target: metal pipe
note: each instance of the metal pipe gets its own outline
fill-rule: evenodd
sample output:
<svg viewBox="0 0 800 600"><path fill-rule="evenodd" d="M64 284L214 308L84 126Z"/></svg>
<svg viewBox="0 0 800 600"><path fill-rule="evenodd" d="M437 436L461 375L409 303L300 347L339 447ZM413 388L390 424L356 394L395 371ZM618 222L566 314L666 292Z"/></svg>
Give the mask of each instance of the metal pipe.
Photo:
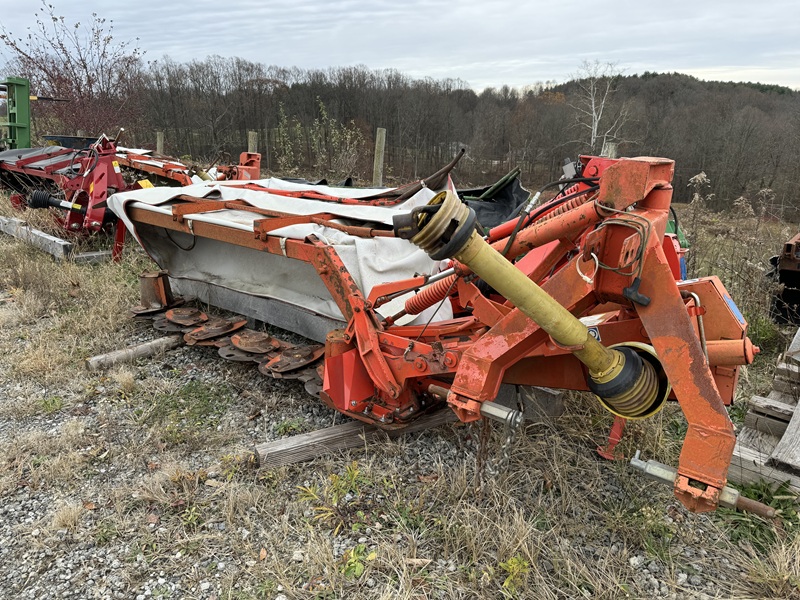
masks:
<svg viewBox="0 0 800 600"><path fill-rule="evenodd" d="M752 363L756 354L760 353L760 348L753 345L749 337L744 337L744 339L734 340L715 340L707 341L708 356L709 364L713 366L724 366L747 365Z"/></svg>
<svg viewBox="0 0 800 600"><path fill-rule="evenodd" d="M729 486L720 489L719 506L746 511L768 519L774 518L776 514L775 509L763 503L741 496L739 491ZM662 483L673 485L678 473L676 468L653 460L644 461L640 459L640 452L638 449L629 464L634 468L642 472L646 477Z"/></svg>
<svg viewBox="0 0 800 600"><path fill-rule="evenodd" d="M438 281L446 278L454 274L455 274L455 268L451 267L431 276L425 283L426 286L434 283Z"/></svg>
<svg viewBox="0 0 800 600"><path fill-rule="evenodd" d="M539 220L518 232L506 255L510 260L532 249L559 239L572 239L587 228L601 220L596 203L588 202L557 215L547 215L547 219ZM507 244L507 239L511 229L501 238L495 240L491 231L492 246L499 251L503 250ZM504 227L505 224L497 227Z"/></svg>
<svg viewBox="0 0 800 600"><path fill-rule="evenodd" d="M465 197L465 199L474 200L485 200L491 198L500 190L508 184L512 180L520 174L521 170L519 167L515 167L515 168L489 187L484 193L477 197Z"/></svg>
<svg viewBox="0 0 800 600"><path fill-rule="evenodd" d="M390 230L384 230L373 228L358 226L352 226L340 224L328 219L323 219L311 216L310 221L313 223L341 231L353 236L362 237L394 237L394 233Z"/></svg>
<svg viewBox="0 0 800 600"><path fill-rule="evenodd" d="M524 414L520 411L505 406L494 402L483 402L480 411L482 416L499 422L513 429L521 425L524 420ZM435 384L428 385L428 392L441 400L445 400L449 392L449 389Z"/></svg>

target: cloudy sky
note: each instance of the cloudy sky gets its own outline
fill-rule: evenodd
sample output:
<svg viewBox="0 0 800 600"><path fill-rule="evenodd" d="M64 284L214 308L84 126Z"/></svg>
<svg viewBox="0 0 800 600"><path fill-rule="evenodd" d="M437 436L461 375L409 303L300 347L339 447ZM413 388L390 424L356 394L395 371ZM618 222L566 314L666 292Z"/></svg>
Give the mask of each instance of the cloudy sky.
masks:
<svg viewBox="0 0 800 600"><path fill-rule="evenodd" d="M93 11L113 22L116 40L136 39L150 61L167 55L181 62L214 54L288 67L319 68L362 64L374 69L394 68L416 77L460 78L476 89L506 84L519 87L545 80L565 81L584 60L616 63L625 73L678 71L713 80L755 81L778 84L800 89L800 22L796 0L673 0L669 2L610 0L605 2L473 0L381 0L359 2L354 0L196 0L189 2L154 0L101 1L97 0L49 0L69 23L86 22ZM2 0L15 8L1 11L0 22L11 33L25 35L27 27L34 27L38 0Z"/></svg>

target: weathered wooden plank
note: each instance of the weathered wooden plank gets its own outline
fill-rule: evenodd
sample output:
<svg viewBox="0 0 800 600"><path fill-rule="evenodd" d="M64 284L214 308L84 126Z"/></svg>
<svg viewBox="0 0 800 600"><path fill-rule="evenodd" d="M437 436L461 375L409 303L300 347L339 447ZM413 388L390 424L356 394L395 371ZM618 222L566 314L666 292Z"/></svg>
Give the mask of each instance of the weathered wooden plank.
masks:
<svg viewBox="0 0 800 600"><path fill-rule="evenodd" d="M771 390L766 397L771 400L783 403L784 404L792 406L797 406L797 398L791 395L780 392L773 390Z"/></svg>
<svg viewBox="0 0 800 600"><path fill-rule="evenodd" d="M772 452L781 438L749 427L742 427L737 433L737 442L764 455L764 462Z"/></svg>
<svg viewBox="0 0 800 600"><path fill-rule="evenodd" d="M765 415L753 412L749 412L745 417L744 424L746 427L750 428L779 437L783 436L788 426L788 422L769 415Z"/></svg>
<svg viewBox="0 0 800 600"><path fill-rule="evenodd" d="M750 399L749 406L751 412L756 412L760 414L770 416L788 423L791 419L796 409L796 405L791 405L776 401L766 397L755 395Z"/></svg>
<svg viewBox="0 0 800 600"><path fill-rule="evenodd" d="M0 231L21 240L42 250L61 260L69 258L72 252L73 247L71 243L64 240L28 226L24 221L16 218L0 217Z"/></svg>
<svg viewBox="0 0 800 600"><path fill-rule="evenodd" d="M255 456L259 465L264 468L274 468L308 460L347 449L361 446L387 437L394 438L410 433L436 427L443 424L455 422L457 418L452 410L447 408L421 417L404 428L392 430L382 430L374 426L357 421L352 421L324 429L256 445Z"/></svg>
<svg viewBox="0 0 800 600"><path fill-rule="evenodd" d="M800 478L790 473L785 472L765 463L766 455L743 445L738 441L734 449L731 465L728 472L729 481L741 484L757 483L763 480L777 485L786 482L795 491L800 492Z"/></svg>
<svg viewBox="0 0 800 600"><path fill-rule="evenodd" d="M784 361L790 363L797 365L800 365L800 329L798 329L789 347L784 356Z"/></svg>
<svg viewBox="0 0 800 600"><path fill-rule="evenodd" d="M773 390L780 392L795 398L800 397L800 383L791 381L778 377L776 377L773 382Z"/></svg>
<svg viewBox="0 0 800 600"><path fill-rule="evenodd" d="M796 364L793 362L787 362L783 361L777 364L775 373L776 377L781 377L785 379L796 383L800 381L800 365Z"/></svg>
<svg viewBox="0 0 800 600"><path fill-rule="evenodd" d="M773 465L785 466L800 472L800 411L796 411L780 441L774 450L770 458L769 463Z"/></svg>

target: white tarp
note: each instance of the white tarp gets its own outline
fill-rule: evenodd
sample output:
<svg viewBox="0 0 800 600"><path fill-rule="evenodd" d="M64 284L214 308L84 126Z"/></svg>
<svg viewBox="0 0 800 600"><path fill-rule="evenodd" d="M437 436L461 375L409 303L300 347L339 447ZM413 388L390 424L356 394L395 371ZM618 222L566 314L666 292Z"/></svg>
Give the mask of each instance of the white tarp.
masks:
<svg viewBox="0 0 800 600"><path fill-rule="evenodd" d="M185 195L225 201L242 200L255 207L298 215L330 213L342 218L342 222L367 226L371 223L391 224L393 215L427 203L436 193L424 187L403 203L391 207L363 206L297 198L248 189L241 189L241 185L253 184L272 190L297 191L309 190L335 197L362 198L388 191L384 189L356 189L302 184L272 178L264 180L241 182L211 182L179 188L149 188L112 195L108 201L109 208L121 219L152 258L172 276L211 283L242 292L281 300L335 319L343 319L342 315L313 267L301 261L191 235L131 222L126 212L131 206L171 216L171 204L176 196ZM303 239L312 234L334 248L366 297L374 285L424 274L436 274L444 264L432 260L409 241L387 237L363 238L349 235L339 230L315 224L299 224L272 231L270 235L284 239ZM185 215L185 221L190 228L193 222L205 222L250 232L254 231L252 223L265 217L252 212L223 209L218 211ZM400 312L407 296L394 299L379 310L385 316ZM451 306L445 301L434 317L434 321L452 318ZM414 321L426 322L435 309L428 309Z"/></svg>

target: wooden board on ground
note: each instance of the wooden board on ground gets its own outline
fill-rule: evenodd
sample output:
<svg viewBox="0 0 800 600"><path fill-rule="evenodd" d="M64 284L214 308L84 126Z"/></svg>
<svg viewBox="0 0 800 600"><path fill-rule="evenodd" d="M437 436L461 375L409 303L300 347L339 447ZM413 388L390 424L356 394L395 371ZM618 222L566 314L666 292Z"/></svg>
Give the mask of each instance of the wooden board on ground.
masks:
<svg viewBox="0 0 800 600"><path fill-rule="evenodd" d="M780 470L765 463L768 458L764 454L743 445L737 441L728 473L728 479L733 482L744 484L758 483L763 480L775 484L781 484L785 482L796 492L800 492L800 478L790 473Z"/></svg>
<svg viewBox="0 0 800 600"><path fill-rule="evenodd" d="M792 418L783 436L770 457L769 464L777 466L784 466L796 472L800 473L800 411L797 411Z"/></svg>
<svg viewBox="0 0 800 600"><path fill-rule="evenodd" d="M795 335L789 347L784 356L785 362L800 365L800 331Z"/></svg>
<svg viewBox="0 0 800 600"><path fill-rule="evenodd" d="M780 377L792 381L800 381L800 366L792 362L780 362L777 366L775 373L775 377Z"/></svg>
<svg viewBox="0 0 800 600"><path fill-rule="evenodd" d="M744 423L745 427L780 437L784 434L788 426L788 422L773 416L756 413L751 411L745 416Z"/></svg>
<svg viewBox="0 0 800 600"><path fill-rule="evenodd" d="M771 400L783 403L783 404L791 406L797 406L797 398L791 395L780 392L773 390L771 390L766 397Z"/></svg>
<svg viewBox="0 0 800 600"><path fill-rule="evenodd" d="M786 482L796 492L800 493L800 412L797 399L800 385L800 331L798 329L789 348L778 364L772 390L767 396L753 396L749 404L749 411L745 418L744 427L738 432L728 477L730 481L742 484L756 483L763 480L777 485Z"/></svg>
<svg viewBox="0 0 800 600"><path fill-rule="evenodd" d="M748 427L742 427L737 434L737 442L741 445L754 450L762 455L762 463L766 462L780 439L780 437L753 429Z"/></svg>
<svg viewBox="0 0 800 600"><path fill-rule="evenodd" d="M359 421L352 421L324 429L256 445L255 455L260 467L267 468L274 468L308 460L347 449L364 446L372 441L399 437L405 434L421 431L457 421L456 413L447 408L421 417L404 428L392 430L383 430Z"/></svg>
<svg viewBox="0 0 800 600"><path fill-rule="evenodd" d="M774 390L790 396L796 398L800 397L800 382L787 380L782 378L776 377L773 383L773 388Z"/></svg>
<svg viewBox="0 0 800 600"><path fill-rule="evenodd" d="M791 420L797 405L791 405L766 397L756 395L751 397L749 404L751 412L754 412L781 420L787 423Z"/></svg>
<svg viewBox="0 0 800 600"><path fill-rule="evenodd" d="M89 358L85 362L86 368L90 371L94 371L146 357L178 347L182 342L182 337L175 335L158 338L138 345Z"/></svg>
<svg viewBox="0 0 800 600"><path fill-rule="evenodd" d="M109 260L111 256L111 251L95 251L80 253L73 252L73 244L65 240L31 227L20 219L5 217L0 217L0 231L42 250L60 260L71 260L76 263L87 264L95 264Z"/></svg>

